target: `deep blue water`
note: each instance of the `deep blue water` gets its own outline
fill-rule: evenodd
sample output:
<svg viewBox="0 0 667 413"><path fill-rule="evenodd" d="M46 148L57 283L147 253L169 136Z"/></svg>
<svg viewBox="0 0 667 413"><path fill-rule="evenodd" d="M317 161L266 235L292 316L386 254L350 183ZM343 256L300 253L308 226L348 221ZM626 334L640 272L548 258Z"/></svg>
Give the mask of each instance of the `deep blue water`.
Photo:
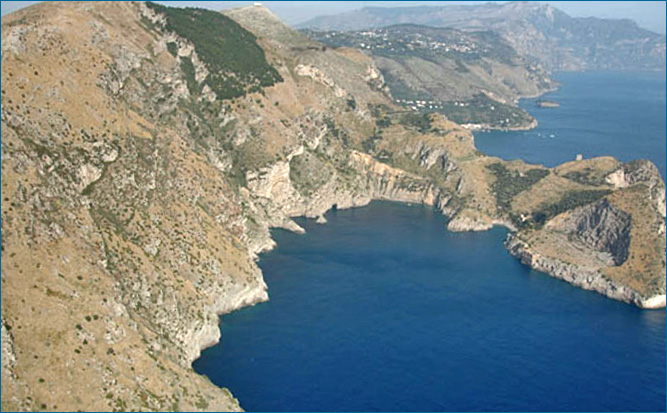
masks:
<svg viewBox="0 0 667 413"><path fill-rule="evenodd" d="M262 256L260 263L269 287L271 301L224 316L221 326L223 334L221 344L205 351L193 367L219 385L228 387L248 411L313 411L554 410L665 410L665 311L642 311L532 271L510 256L501 245L506 233L502 228L483 233L457 234L446 232L444 218L426 207L375 202L366 208L329 212L327 225L301 220L308 233L301 235L275 230L278 249Z"/></svg>
<svg viewBox="0 0 667 413"><path fill-rule="evenodd" d="M665 72L624 73L618 72L586 72L582 73L557 73L553 76L562 83L560 89L541 97L561 103L561 107L554 109L538 109L535 105L535 99L522 100L520 105L537 118L539 127L530 131L474 133L478 149L487 154L507 159L522 159L528 162L554 166L574 159L579 152L587 158L597 156L612 155L624 161L643 158L654 161L665 178L666 141L666 82Z"/></svg>
<svg viewBox="0 0 667 413"><path fill-rule="evenodd" d="M445 231L445 218L426 207L374 202L365 208L329 212L327 225L319 225L310 220L298 220L307 231L304 236L276 229L277 250L263 255L259 263L269 287L270 301L222 317L222 343L205 351L193 368L221 386L228 387L247 411L433 411L437 410L566 411L665 411L666 368L665 311L643 311L530 270L509 255L501 244L507 232L499 228L484 233L456 234ZM636 135L624 122L631 121L617 113L606 118L616 123L584 122L586 116L571 105L613 100L608 89L617 84L637 106L643 95L620 80L606 84L618 75L562 74L563 89L552 96L564 105L559 109L537 111L525 103L541 123L540 129L557 135L549 140L525 133L484 134L480 148L492 154L554 165L577 155L611 154L624 159L648 157L665 170L665 76L658 91L651 79L637 78L663 109L654 111L648 103L641 112L644 134ZM605 90L586 86L595 81L608 85ZM599 112L614 105L588 105ZM582 87L602 96L587 96ZM504 139L502 146L490 138Z"/></svg>

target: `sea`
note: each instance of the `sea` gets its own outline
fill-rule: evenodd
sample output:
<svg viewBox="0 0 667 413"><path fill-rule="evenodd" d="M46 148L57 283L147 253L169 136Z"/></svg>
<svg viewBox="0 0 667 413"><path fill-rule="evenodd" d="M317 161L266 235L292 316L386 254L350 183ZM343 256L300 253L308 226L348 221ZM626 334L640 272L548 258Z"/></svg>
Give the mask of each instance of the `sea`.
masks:
<svg viewBox="0 0 667 413"><path fill-rule="evenodd" d="M665 310L642 310L575 287L524 266L504 250L505 228L477 233L453 233L446 231L446 219L429 207L375 201L364 208L329 211L325 226L303 218L296 221L306 229L305 235L273 230L278 247L259 258L271 300L221 317L222 342L204 351L192 367L217 385L228 388L247 411L666 411ZM537 118L540 126L531 132L476 133L478 148L490 155L552 165L583 156L613 155L625 161L638 158L651 159L665 175L665 73L556 73L562 88L543 97L561 103L560 109L537 109L533 99L521 102Z"/></svg>
<svg viewBox="0 0 667 413"><path fill-rule="evenodd" d="M532 130L515 132L475 132L476 147L486 154L509 160L518 159L551 167L573 160L580 154L585 158L611 155L625 162L637 159L650 159L665 177L667 139L665 94L667 89L665 72L597 72L573 72L557 73L553 76L561 85L558 90L534 99L524 99L519 104L538 120L538 127ZM537 108L536 103L538 99L554 101L560 104L560 108Z"/></svg>

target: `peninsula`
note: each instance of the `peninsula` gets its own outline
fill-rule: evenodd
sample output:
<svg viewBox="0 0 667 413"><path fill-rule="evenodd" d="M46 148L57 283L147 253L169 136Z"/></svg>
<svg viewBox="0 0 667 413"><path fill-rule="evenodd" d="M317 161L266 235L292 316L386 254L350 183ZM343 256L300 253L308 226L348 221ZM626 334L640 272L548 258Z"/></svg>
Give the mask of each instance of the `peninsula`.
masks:
<svg viewBox="0 0 667 413"><path fill-rule="evenodd" d="M242 407L229 391L219 388L190 368L202 349L219 341L219 315L269 299L269 292L256 262L257 254L273 247L270 228L304 231L291 219L298 216L317 218L332 208L362 207L375 199L427 204L446 215L450 231L482 231L499 224L511 229L506 248L529 266L576 285L643 308L665 307L665 185L654 164L641 160L625 163L606 157L571 162L552 168L485 156L476 149L472 133L441 115L410 112L395 103L381 71L370 57L355 48L329 48L290 28L260 5L224 13L135 2L45 2L2 17L2 410L184 410L237 411Z"/></svg>

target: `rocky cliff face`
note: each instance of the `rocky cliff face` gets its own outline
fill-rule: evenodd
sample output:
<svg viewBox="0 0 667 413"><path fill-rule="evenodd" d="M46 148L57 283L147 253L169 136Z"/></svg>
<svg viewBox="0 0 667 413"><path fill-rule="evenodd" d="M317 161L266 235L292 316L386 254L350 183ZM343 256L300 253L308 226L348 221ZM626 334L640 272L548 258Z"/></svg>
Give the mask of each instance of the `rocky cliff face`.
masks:
<svg viewBox="0 0 667 413"><path fill-rule="evenodd" d="M583 289L597 292L610 298L636 305L641 308L650 309L661 308L665 306L665 294L643 295L632 289L609 278L594 268L583 267L548 256L544 256L534 250L517 236L510 234L504 244L511 254L520 259L522 263L534 269L548 274L556 278L563 280Z"/></svg>
<svg viewBox="0 0 667 413"><path fill-rule="evenodd" d="M553 174L531 188L514 188L511 209L499 208L498 196L491 189L498 177L487 167L504 162L477 153L471 133L440 117L408 118L396 110L371 59L352 49L329 50L293 31L260 6L236 10L221 19L218 13L190 9L180 10L123 2L41 4L2 18L2 408L6 410L240 410L238 400L192 371L191 364L202 348L219 341L218 315L268 299L267 289L255 260L258 253L273 247L269 229L276 226L302 232L292 216L321 217L328 209L361 206L375 199L426 203L452 217L452 229L482 229L501 222L512 228L519 213L529 214L541 208L520 198L554 201L550 196L598 186L584 185ZM642 294L664 287L664 183L662 187L662 217L651 213L660 203L660 178L639 179L638 169L627 165L623 176L606 185L610 205L632 216L627 260L607 276ZM621 242L595 242L596 236L626 238L622 228L606 229L622 212L606 212L581 227L582 244L616 253ZM521 163L506 164L519 172L534 168ZM652 248L661 236L663 249ZM252 53L234 54L246 48Z"/></svg>
<svg viewBox="0 0 667 413"><path fill-rule="evenodd" d="M586 289L593 290L612 298L631 303L643 308L660 308L665 306L664 247L664 193L662 180L655 166L645 161L635 161L621 166L606 176L605 181L622 189L591 203L559 214L548 220L541 229L526 228L508 237L506 245L511 253L533 268ZM569 171L566 176L578 176Z"/></svg>
<svg viewBox="0 0 667 413"><path fill-rule="evenodd" d="M576 217L575 224L576 225L572 233L578 241L594 249L611 254L614 265L620 265L625 262L629 254L630 234L630 230L632 219L630 215L610 204L608 200L604 199L601 201L587 207Z"/></svg>

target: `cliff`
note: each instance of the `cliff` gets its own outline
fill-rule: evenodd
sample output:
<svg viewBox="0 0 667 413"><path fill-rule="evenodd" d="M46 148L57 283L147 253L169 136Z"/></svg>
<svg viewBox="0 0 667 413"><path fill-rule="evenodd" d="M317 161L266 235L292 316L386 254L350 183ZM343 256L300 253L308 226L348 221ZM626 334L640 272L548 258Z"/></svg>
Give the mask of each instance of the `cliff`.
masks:
<svg viewBox="0 0 667 413"><path fill-rule="evenodd" d="M469 131L439 116L412 116L397 110L372 59L352 49L327 50L284 25L263 7L250 7L223 14L194 9L174 9L152 4L116 2L42 3L2 18L2 410L240 410L238 400L194 372L190 366L202 348L219 341L218 315L268 299L267 289L255 259L259 252L271 248L270 227L303 231L291 218L297 216L321 217L327 209L362 206L374 199L430 204L452 218L448 226L454 230L480 230L499 224L517 229L519 236L559 233L551 223L605 198L616 210L594 213L576 227L584 246L603 255L628 252L623 264L604 259L597 270L645 298L664 291L664 184L648 163L621 164L613 160L575 162L552 170L519 162L509 163L479 154ZM527 245L547 257L550 252L528 238Z"/></svg>

